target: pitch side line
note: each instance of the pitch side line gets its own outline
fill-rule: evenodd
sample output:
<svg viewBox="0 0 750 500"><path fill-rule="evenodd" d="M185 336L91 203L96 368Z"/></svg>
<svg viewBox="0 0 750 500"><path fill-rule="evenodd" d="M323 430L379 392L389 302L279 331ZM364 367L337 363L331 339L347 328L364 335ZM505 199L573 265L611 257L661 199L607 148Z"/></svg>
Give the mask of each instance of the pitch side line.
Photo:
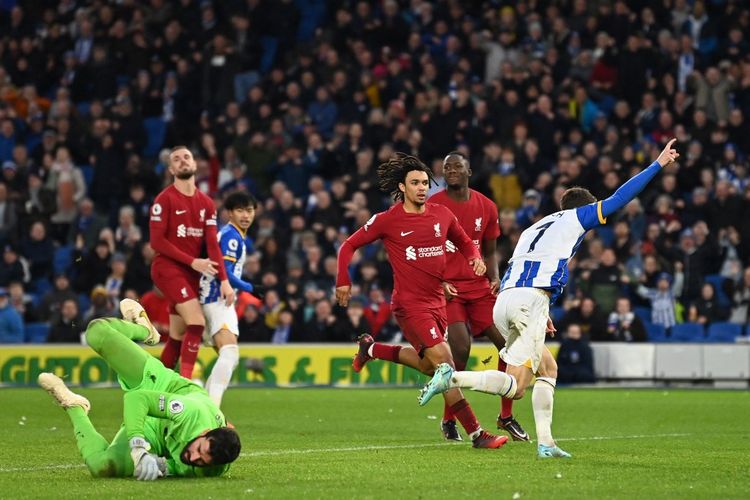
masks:
<svg viewBox="0 0 750 500"><path fill-rule="evenodd" d="M319 453L353 452L383 450L411 449L445 447L452 446L460 446L460 443L444 442L440 443L401 445L389 445L329 448L272 450L243 453L239 456L250 458L254 457L273 456L300 455ZM687 433L663 433L661 434L650 434L614 436L602 436L559 438L555 441L599 441L623 439L644 439L674 437L686 437L693 434ZM59 464L33 467L0 468L0 473L27 472L50 470L84 468L85 464Z"/></svg>

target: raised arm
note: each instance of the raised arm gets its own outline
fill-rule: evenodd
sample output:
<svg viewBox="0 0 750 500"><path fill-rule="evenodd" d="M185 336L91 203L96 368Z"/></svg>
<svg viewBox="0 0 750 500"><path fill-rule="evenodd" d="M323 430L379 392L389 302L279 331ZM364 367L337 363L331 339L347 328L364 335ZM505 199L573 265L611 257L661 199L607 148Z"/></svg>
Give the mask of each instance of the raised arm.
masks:
<svg viewBox="0 0 750 500"><path fill-rule="evenodd" d="M670 140L654 162L644 170L624 183L613 195L606 199L601 201L601 212L604 219L624 206L638 195L646 186L659 172L663 168L680 156L672 147L676 140L674 138Z"/></svg>

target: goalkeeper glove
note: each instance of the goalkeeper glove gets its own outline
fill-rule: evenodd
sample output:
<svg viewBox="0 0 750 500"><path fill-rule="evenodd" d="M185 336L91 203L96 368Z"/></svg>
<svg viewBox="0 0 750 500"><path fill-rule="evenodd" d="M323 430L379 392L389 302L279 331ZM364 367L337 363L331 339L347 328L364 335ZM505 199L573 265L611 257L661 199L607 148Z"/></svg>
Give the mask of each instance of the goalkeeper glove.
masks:
<svg viewBox="0 0 750 500"><path fill-rule="evenodd" d="M146 480L151 481L163 476L158 459L155 455L148 453L151 445L143 438L139 437L135 437L130 440L131 455L134 465L134 475L137 480Z"/></svg>

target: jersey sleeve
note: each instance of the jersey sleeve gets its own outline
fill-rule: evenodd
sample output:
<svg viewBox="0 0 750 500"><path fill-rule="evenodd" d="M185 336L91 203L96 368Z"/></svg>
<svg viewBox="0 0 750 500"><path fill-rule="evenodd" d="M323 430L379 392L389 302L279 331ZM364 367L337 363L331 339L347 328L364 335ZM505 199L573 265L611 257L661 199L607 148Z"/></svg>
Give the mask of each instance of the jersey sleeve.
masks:
<svg viewBox="0 0 750 500"><path fill-rule="evenodd" d="M206 202L205 233L205 240L207 252L211 260L219 264L217 267L217 276L220 281L228 280L227 273L225 268L222 264L224 259L218 241L217 214L211 198L205 197Z"/></svg>
<svg viewBox="0 0 750 500"><path fill-rule="evenodd" d="M223 260L234 263L238 260L242 247L242 240L236 232L232 231L224 231L221 235L219 242L220 249L223 256Z"/></svg>
<svg viewBox="0 0 750 500"><path fill-rule="evenodd" d="M373 242L383 237L387 223L387 218L383 212L372 216L364 226L347 238L340 248L337 261L337 265L338 269L336 283L336 287L351 285L351 281L348 268L354 253L357 249L365 245Z"/></svg>
<svg viewBox="0 0 750 500"><path fill-rule="evenodd" d="M499 222L499 216L497 207L494 203L490 202L486 204L488 208L489 214L487 225L483 239L487 240L491 239L495 240L500 237L501 233Z"/></svg>
<svg viewBox="0 0 750 500"><path fill-rule="evenodd" d="M576 208L576 215L583 228L587 231L599 225L605 224L607 220L602 211L602 201L596 201L598 202Z"/></svg>

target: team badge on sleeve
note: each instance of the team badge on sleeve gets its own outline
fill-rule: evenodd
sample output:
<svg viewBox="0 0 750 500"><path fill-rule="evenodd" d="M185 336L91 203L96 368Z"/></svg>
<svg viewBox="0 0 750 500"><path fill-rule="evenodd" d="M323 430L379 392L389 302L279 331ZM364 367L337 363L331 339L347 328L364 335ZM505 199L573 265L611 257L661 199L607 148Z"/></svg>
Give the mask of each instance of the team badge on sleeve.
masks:
<svg viewBox="0 0 750 500"><path fill-rule="evenodd" d="M161 205L158 203L156 203L152 206L151 211L151 220L154 221L161 221L161 217L162 209Z"/></svg>
<svg viewBox="0 0 750 500"><path fill-rule="evenodd" d="M170 413L174 414L178 414L182 412L184 408L184 406L182 402L178 400L172 400L169 405L169 409Z"/></svg>

